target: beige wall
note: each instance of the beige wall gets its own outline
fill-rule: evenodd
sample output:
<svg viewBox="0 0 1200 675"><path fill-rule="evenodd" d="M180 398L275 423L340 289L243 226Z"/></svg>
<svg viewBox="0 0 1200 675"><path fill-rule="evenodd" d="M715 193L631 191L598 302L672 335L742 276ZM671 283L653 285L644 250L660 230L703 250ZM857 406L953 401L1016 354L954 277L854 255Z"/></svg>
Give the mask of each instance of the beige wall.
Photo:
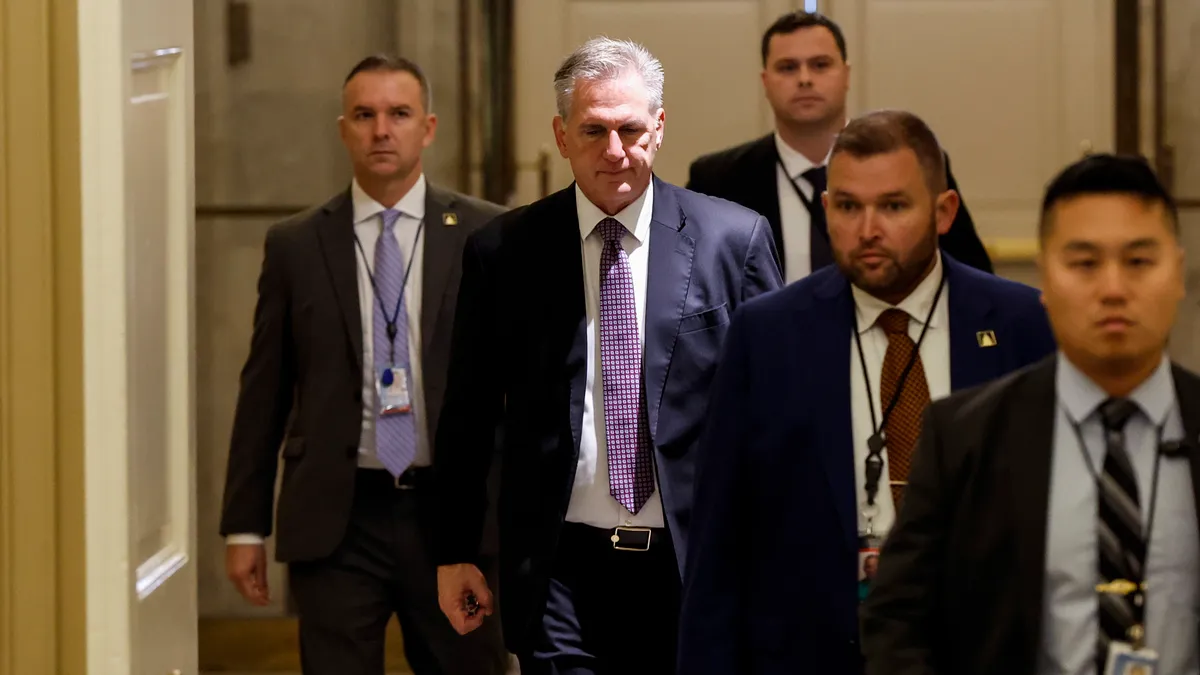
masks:
<svg viewBox="0 0 1200 675"><path fill-rule="evenodd" d="M78 128L75 1L0 0L0 675L85 672L85 630L82 394L77 377L82 369Z"/></svg>
<svg viewBox="0 0 1200 675"><path fill-rule="evenodd" d="M1187 298L1183 304L1172 342L1172 356L1191 369L1200 370L1200 238L1200 43L1194 39L1200 32L1200 3L1184 0L1164 0L1165 11L1164 80L1164 142L1174 148L1176 168L1173 187L1176 197L1184 202L1181 218L1184 245L1188 252Z"/></svg>

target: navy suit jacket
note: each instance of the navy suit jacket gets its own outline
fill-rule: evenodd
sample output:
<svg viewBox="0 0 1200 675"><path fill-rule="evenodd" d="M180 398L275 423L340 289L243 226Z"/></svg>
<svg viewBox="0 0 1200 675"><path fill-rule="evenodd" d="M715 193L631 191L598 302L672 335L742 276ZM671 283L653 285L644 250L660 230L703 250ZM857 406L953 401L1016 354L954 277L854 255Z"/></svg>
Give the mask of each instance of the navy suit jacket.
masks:
<svg viewBox="0 0 1200 675"><path fill-rule="evenodd" d="M782 290L748 303L734 316L710 402L711 416L702 438L697 473L697 488L686 570L680 641L680 675L715 674L763 675L799 672L861 673L863 666L858 639L858 517L851 415L851 340L856 310L848 280L832 265ZM969 268L942 252L948 293L952 390L958 390L994 379L1051 354L1056 347L1037 290ZM980 347L976 332L994 330L996 346Z"/></svg>
<svg viewBox="0 0 1200 675"><path fill-rule="evenodd" d="M477 561L486 504L484 488L497 424L503 434L499 501L501 613L507 647L517 655L530 651L530 629L540 622L545 605L549 573L571 495L581 439L587 357L583 267L574 184L542 200L504 214L469 238L463 256L463 273L452 341L448 385L436 439L437 555L439 565ZM660 494L681 574L692 507L695 448L707 413L708 394L731 316L746 300L782 286L769 224L760 215L735 204L676 187L656 179L649 242L644 338L644 384Z"/></svg>

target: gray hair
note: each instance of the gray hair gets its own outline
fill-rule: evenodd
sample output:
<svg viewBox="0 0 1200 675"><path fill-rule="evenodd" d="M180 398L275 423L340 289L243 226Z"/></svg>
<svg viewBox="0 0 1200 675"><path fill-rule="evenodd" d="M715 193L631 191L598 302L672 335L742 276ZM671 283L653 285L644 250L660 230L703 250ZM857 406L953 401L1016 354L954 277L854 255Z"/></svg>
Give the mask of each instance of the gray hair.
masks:
<svg viewBox="0 0 1200 675"><path fill-rule="evenodd" d="M651 113L662 107L664 75L661 63L644 46L632 41L598 37L590 40L576 50L564 60L555 74L554 81L558 114L567 119L577 81L602 81L617 78L631 71L639 73L648 91Z"/></svg>

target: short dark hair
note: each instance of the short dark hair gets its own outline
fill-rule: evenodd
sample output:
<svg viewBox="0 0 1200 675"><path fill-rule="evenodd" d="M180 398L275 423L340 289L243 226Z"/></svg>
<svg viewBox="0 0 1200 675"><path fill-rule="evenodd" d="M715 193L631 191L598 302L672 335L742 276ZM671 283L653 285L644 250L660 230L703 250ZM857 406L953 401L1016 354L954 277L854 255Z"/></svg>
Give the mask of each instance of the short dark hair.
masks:
<svg viewBox="0 0 1200 675"><path fill-rule="evenodd" d="M1169 219L1174 233L1179 234L1178 208L1174 199L1143 156L1099 153L1089 155L1067 166L1048 185L1042 203L1039 225L1039 238L1043 239L1048 235L1051 225L1050 213L1055 205L1074 197L1089 195L1126 195L1138 199L1148 205L1161 204Z"/></svg>
<svg viewBox="0 0 1200 675"><path fill-rule="evenodd" d="M804 28L817 27L823 27L831 32L843 60L847 61L847 50L844 35L838 24L822 14L806 12L801 10L785 14L780 17L767 29L762 38L761 45L762 64L766 65L769 51L770 41L775 35L787 35Z"/></svg>
<svg viewBox="0 0 1200 675"><path fill-rule="evenodd" d="M838 135L831 150L830 161L838 154L845 153L857 158L865 158L897 151L907 148L914 152L920 164L927 184L934 195L939 194L947 189L947 179L944 154L933 132L925 122L913 113L900 110L881 110L872 112L851 120Z"/></svg>
<svg viewBox="0 0 1200 675"><path fill-rule="evenodd" d="M368 56L357 63L351 70L344 80L343 87L347 84L357 75L363 72L403 72L408 73L416 79L421 89L422 104L428 114L431 110L431 93L427 78L418 64L406 58L396 55L380 53Z"/></svg>

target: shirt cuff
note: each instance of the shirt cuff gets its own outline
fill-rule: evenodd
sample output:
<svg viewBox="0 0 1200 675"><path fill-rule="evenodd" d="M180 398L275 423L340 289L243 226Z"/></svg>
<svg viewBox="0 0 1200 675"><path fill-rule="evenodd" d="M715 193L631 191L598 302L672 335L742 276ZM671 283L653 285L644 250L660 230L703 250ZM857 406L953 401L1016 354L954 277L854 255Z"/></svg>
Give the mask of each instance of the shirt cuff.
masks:
<svg viewBox="0 0 1200 675"><path fill-rule="evenodd" d="M244 533L242 534L233 534L226 537L226 545L260 545L264 543L264 538L257 534Z"/></svg>

